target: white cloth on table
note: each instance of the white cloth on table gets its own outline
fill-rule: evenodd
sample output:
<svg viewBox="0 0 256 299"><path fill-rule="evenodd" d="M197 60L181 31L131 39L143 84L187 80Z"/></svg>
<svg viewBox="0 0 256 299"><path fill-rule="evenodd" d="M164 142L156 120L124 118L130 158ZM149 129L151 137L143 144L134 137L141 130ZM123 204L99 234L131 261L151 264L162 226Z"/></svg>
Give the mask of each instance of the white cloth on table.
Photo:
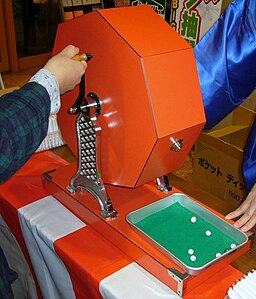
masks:
<svg viewBox="0 0 256 299"><path fill-rule="evenodd" d="M67 235L85 226L85 224L76 217L67 209L51 196L48 196L40 200L34 202L18 210L20 222L23 234L37 278L44 299L70 299L75 298L75 296L71 280L64 264L55 252L54 245L54 241Z"/></svg>

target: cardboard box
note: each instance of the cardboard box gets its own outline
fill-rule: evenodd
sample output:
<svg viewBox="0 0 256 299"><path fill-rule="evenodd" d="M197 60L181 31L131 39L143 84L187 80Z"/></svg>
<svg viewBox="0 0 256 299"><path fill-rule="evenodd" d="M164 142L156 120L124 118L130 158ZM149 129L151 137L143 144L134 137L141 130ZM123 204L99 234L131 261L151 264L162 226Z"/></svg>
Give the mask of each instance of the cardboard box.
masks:
<svg viewBox="0 0 256 299"><path fill-rule="evenodd" d="M252 92L250 96L246 99L242 105L244 107L255 112L256 112L256 90L253 92Z"/></svg>
<svg viewBox="0 0 256 299"><path fill-rule="evenodd" d="M244 183L241 172L241 168L243 157L243 151L256 113L241 106L236 109L214 128L210 131L201 133L195 144L193 168L193 183L199 186L204 190L228 202L229 209L234 209L242 203L246 196L244 185Z"/></svg>

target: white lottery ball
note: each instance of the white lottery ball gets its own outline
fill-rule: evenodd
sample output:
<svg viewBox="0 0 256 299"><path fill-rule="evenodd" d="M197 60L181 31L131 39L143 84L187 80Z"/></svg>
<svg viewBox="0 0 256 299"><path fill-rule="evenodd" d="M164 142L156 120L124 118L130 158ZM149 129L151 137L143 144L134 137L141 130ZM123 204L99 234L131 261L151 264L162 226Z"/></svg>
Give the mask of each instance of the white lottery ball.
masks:
<svg viewBox="0 0 256 299"><path fill-rule="evenodd" d="M236 244L232 243L230 246L232 249L236 247Z"/></svg>
<svg viewBox="0 0 256 299"><path fill-rule="evenodd" d="M194 223L198 220L197 219L194 215L192 218L191 216L191 222Z"/></svg>
<svg viewBox="0 0 256 299"><path fill-rule="evenodd" d="M212 231L208 230L205 232L206 236L211 236L211 232Z"/></svg>
<svg viewBox="0 0 256 299"><path fill-rule="evenodd" d="M188 252L190 255L193 255L194 251L193 249L189 249Z"/></svg>
<svg viewBox="0 0 256 299"><path fill-rule="evenodd" d="M195 255L191 255L190 259L192 262L196 261L196 256Z"/></svg>
<svg viewBox="0 0 256 299"><path fill-rule="evenodd" d="M221 253L216 253L216 258L222 255L221 254Z"/></svg>

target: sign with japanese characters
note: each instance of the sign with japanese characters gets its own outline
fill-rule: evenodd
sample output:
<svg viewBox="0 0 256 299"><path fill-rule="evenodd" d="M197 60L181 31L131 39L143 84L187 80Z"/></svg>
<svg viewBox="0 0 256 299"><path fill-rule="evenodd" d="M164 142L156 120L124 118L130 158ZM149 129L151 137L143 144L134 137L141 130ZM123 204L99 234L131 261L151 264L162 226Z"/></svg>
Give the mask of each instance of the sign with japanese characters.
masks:
<svg viewBox="0 0 256 299"><path fill-rule="evenodd" d="M213 147L200 142L200 140L196 142L195 154L194 157L193 182L204 190L226 201L231 210L239 206L244 200L246 196L245 186L240 169L241 169L241 159L235 159L224 153L216 146L216 148ZM241 156L242 158L242 151Z"/></svg>
<svg viewBox="0 0 256 299"><path fill-rule="evenodd" d="M195 162L200 169L203 173L203 175L209 178L208 181L211 185L215 181L215 194L219 196L219 190L218 190L220 186L224 185L224 194L220 193L224 198L228 196L232 198L239 203L242 203L245 198L245 187L241 173L239 173L239 161L235 161L235 165L237 166L237 170L233 168L234 163L231 164L223 163L223 159L225 159L228 157L223 156L223 154L215 152L216 156L213 160L206 158L209 154L209 150L201 152L201 155L198 155ZM226 191L229 194L225 194Z"/></svg>
<svg viewBox="0 0 256 299"><path fill-rule="evenodd" d="M193 46L197 45L196 44L204 35L216 21L219 17L221 12L222 0L172 0L171 2L170 25L189 43Z"/></svg>

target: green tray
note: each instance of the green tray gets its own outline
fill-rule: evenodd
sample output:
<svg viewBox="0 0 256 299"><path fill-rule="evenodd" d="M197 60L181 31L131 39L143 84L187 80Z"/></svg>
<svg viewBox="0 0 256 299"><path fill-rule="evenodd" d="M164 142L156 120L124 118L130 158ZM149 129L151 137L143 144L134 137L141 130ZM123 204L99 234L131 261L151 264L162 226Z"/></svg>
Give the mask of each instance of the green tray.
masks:
<svg viewBox="0 0 256 299"><path fill-rule="evenodd" d="M127 215L127 221L139 232L184 269L189 274L196 275L204 269L227 255L235 252L248 241L248 236L227 222L185 195L177 193L151 204L133 212ZM196 223L191 221L192 217L196 217ZM210 231L210 236L205 235L207 231ZM189 249L193 249L194 253L189 252Z"/></svg>

